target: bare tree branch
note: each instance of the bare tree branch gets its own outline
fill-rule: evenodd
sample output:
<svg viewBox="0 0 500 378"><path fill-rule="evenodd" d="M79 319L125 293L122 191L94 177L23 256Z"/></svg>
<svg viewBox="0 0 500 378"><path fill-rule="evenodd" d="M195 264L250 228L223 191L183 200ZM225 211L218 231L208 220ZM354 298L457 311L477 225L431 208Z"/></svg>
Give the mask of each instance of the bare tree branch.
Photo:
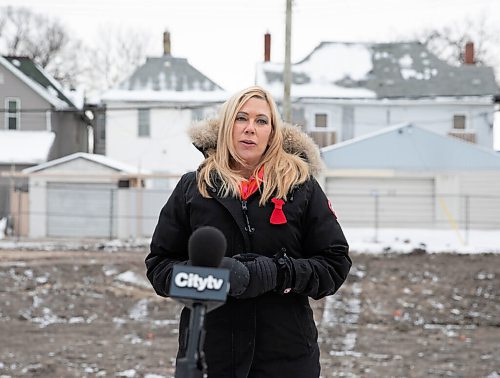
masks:
<svg viewBox="0 0 500 378"><path fill-rule="evenodd" d="M74 87L82 82L82 78L78 76L84 72L81 56L85 50L81 48L81 42L70 34L60 21L34 12L27 8L19 7L2 7L0 11L0 53L6 55L28 57L45 69L65 86Z"/></svg>
<svg viewBox="0 0 500 378"><path fill-rule="evenodd" d="M99 29L98 33L100 37L91 52L94 59L93 71L94 83L101 83L101 89L105 90L116 86L130 75L145 59L147 49L150 38L147 33L134 30L106 26Z"/></svg>
<svg viewBox="0 0 500 378"><path fill-rule="evenodd" d="M74 87L78 86L95 91L103 91L115 86L132 73L134 69L144 61L146 52L150 38L147 33L129 29L103 27L99 30L95 39L96 43L91 47L86 46L79 40L70 34L60 21L35 13L28 8L18 7L1 7L0 12L0 53L4 55L26 56L32 59L65 86Z"/></svg>
<svg viewBox="0 0 500 378"><path fill-rule="evenodd" d="M43 67L46 67L50 62L64 48L68 41L68 32L59 21L51 19L45 16L34 13L27 8L18 8L9 7L0 9L0 22L4 24L2 36L3 53L16 56L26 56L34 60Z"/></svg>
<svg viewBox="0 0 500 378"><path fill-rule="evenodd" d="M484 14L476 19L467 18L439 28L428 29L414 35L414 38L420 41L429 47L437 56L451 64L458 65L464 63L465 57L465 46L467 42L474 42L475 64L484 65L497 66L499 62L497 53L500 40L500 32L497 26L491 23L488 15Z"/></svg>
<svg viewBox="0 0 500 378"><path fill-rule="evenodd" d="M410 36L410 40L417 40L426 45L428 49L441 59L452 65L460 65L464 63L465 59L465 46L467 42L473 42L474 46L474 56L475 64L480 65L489 66L493 68L498 82L500 83L500 27L491 18L488 14L484 13L480 16L475 18L467 18L459 20L444 26L426 29ZM398 40L408 40L408 37L400 36Z"/></svg>

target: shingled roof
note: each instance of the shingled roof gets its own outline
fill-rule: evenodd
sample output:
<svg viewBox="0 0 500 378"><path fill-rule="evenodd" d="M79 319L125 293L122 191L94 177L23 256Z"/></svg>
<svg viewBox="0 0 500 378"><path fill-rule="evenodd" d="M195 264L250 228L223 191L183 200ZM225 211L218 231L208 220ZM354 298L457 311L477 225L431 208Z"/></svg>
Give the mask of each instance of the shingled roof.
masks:
<svg viewBox="0 0 500 378"><path fill-rule="evenodd" d="M489 67L474 65L453 66L441 60L427 49L425 45L418 42L380 43L356 43L322 42L303 60L292 65L292 97L365 98L415 98L445 96L492 96L500 93L499 87L495 81L493 69ZM283 65L268 62L259 64L257 76L258 84L271 88L282 87L282 75Z"/></svg>
<svg viewBox="0 0 500 378"><path fill-rule="evenodd" d="M131 76L121 83L118 87L107 92L103 97L105 100L133 100L174 101L207 101L209 100L218 101L227 97L225 91L218 85L191 65L186 58L176 58L169 54L166 54L160 57L148 57L145 63L136 69Z"/></svg>
<svg viewBox="0 0 500 378"><path fill-rule="evenodd" d="M119 89L134 90L145 89L179 91L193 90L210 91L222 90L222 88L188 63L187 59L183 58L176 58L170 55L165 55L161 57L148 57L145 64L137 68L135 72L125 81L119 85Z"/></svg>
<svg viewBox="0 0 500 378"><path fill-rule="evenodd" d="M0 63L7 61L9 66L5 65L5 66L34 90L57 108L76 108L75 104L66 96L60 84L56 81L39 66L28 57L9 56L5 56L0 59Z"/></svg>

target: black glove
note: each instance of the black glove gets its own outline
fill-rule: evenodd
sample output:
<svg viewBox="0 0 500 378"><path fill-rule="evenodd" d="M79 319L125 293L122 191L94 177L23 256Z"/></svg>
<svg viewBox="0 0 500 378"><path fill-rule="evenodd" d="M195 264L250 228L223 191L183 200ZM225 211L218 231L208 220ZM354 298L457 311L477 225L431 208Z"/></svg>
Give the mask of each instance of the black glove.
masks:
<svg viewBox="0 0 500 378"><path fill-rule="evenodd" d="M293 259L289 257L282 251L273 256L276 263L278 270L278 275L276 291L281 294L286 294L292 291L294 286L295 278L295 271L294 266Z"/></svg>
<svg viewBox="0 0 500 378"><path fill-rule="evenodd" d="M274 259L265 256L254 254L240 254L233 257L242 263L248 270L250 274L250 280L247 288L241 295L235 296L238 298L252 298L273 290L277 287L277 278L278 274L277 270L277 266Z"/></svg>
<svg viewBox="0 0 500 378"><path fill-rule="evenodd" d="M249 284L250 279L250 275L249 271L245 265L239 261L233 258L228 257L224 257L219 267L227 269L230 271L229 282L229 295L235 297L240 295L245 292Z"/></svg>

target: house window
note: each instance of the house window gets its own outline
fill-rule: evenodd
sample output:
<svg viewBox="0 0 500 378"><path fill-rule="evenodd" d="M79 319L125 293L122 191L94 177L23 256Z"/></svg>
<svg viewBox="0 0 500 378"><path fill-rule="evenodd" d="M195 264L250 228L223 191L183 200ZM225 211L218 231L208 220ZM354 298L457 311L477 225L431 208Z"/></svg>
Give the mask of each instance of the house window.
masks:
<svg viewBox="0 0 500 378"><path fill-rule="evenodd" d="M103 111L99 111L98 110L97 115L96 125L99 130L99 137L103 142L106 138L106 113Z"/></svg>
<svg viewBox="0 0 500 378"><path fill-rule="evenodd" d="M454 115L453 118L453 129L458 129L462 130L465 129L466 117L465 115Z"/></svg>
<svg viewBox="0 0 500 378"><path fill-rule="evenodd" d="M149 137L150 135L150 109L146 108L142 109L138 109L138 136L141 137Z"/></svg>
<svg viewBox="0 0 500 378"><path fill-rule="evenodd" d="M130 180L119 180L118 183L118 188L128 188L132 185L130 185Z"/></svg>
<svg viewBox="0 0 500 378"><path fill-rule="evenodd" d="M327 114L323 113L316 113L315 116L315 127L318 128L327 128Z"/></svg>
<svg viewBox="0 0 500 378"><path fill-rule="evenodd" d="M6 108L5 117L5 128L9 130L18 130L20 127L20 99L16 98L7 98L5 102L5 110Z"/></svg>

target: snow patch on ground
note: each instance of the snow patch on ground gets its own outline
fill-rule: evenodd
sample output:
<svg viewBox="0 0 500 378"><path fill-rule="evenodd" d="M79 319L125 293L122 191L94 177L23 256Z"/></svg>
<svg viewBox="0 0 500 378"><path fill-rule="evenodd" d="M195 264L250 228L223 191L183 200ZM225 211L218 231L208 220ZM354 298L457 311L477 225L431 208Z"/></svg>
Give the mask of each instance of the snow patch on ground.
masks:
<svg viewBox="0 0 500 378"><path fill-rule="evenodd" d="M145 277L134 272L130 271L127 271L120 274L115 277L115 280L125 283L134 285L139 287L146 288L151 288L151 284L147 281Z"/></svg>
<svg viewBox="0 0 500 378"><path fill-rule="evenodd" d="M143 252L145 248L149 248L151 238L141 238L129 240L103 240L57 239L29 239L17 240L11 239L0 240L0 250L22 250L45 251L92 251L101 250L105 252L111 252L127 250L139 250Z"/></svg>
<svg viewBox="0 0 500 378"><path fill-rule="evenodd" d="M356 228L344 228L344 232L349 243L351 252L376 254L387 253L410 253L414 252L471 254L482 253L491 253L500 254L500 230L453 230L431 229L412 229L396 228L390 229ZM0 250L21 250L54 251L82 250L111 252L120 251L132 251L136 250L141 253L149 249L151 238L140 238L129 240L58 240L41 239L37 240L24 240L18 241L10 239L0 240ZM130 279L137 280L133 283L144 288L147 281L143 278L134 277L125 275L124 280Z"/></svg>
<svg viewBox="0 0 500 378"><path fill-rule="evenodd" d="M351 251L376 254L383 253L406 253L417 252L440 253L457 253L464 254L487 253L500 253L500 232L497 230L445 230L423 229L380 229L378 230L366 228L345 228L344 232L349 243Z"/></svg>
<svg viewBox="0 0 500 378"><path fill-rule="evenodd" d="M146 320L148 316L148 299L142 299L139 301L130 309L129 314L130 319L137 321L139 321Z"/></svg>

